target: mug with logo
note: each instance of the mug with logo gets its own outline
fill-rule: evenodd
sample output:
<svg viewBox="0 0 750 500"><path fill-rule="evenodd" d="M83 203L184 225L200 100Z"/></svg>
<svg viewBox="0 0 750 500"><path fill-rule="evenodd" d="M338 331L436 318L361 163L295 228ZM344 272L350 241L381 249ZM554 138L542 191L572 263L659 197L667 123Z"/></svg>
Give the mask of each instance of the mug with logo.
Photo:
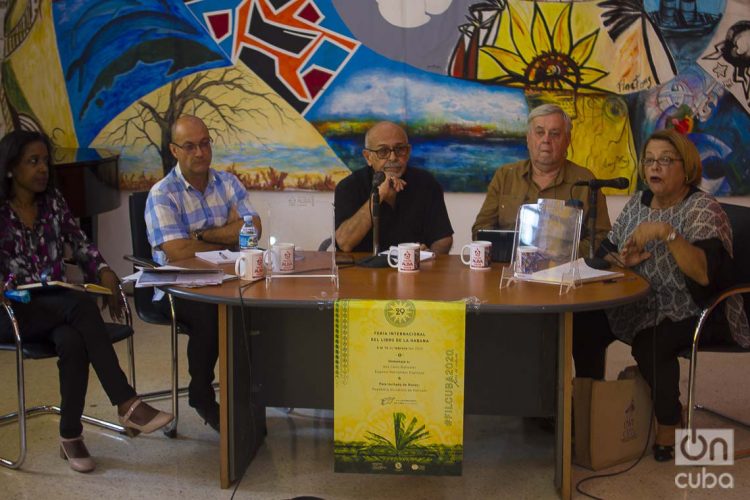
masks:
<svg viewBox="0 0 750 500"><path fill-rule="evenodd" d="M265 274L263 257L264 253L262 250L254 249L248 249L240 252L240 254L235 263L235 273L240 279L254 281L263 278Z"/></svg>
<svg viewBox="0 0 750 500"><path fill-rule="evenodd" d="M491 254L492 242L479 240L463 246L461 252L461 259L464 264L469 265L471 270L485 270L490 269L491 263ZM468 255L465 254L468 249Z"/></svg>
<svg viewBox="0 0 750 500"><path fill-rule="evenodd" d="M420 267L420 245L417 243L401 243L395 248L391 248L388 255L388 263L390 267L397 268L399 272L410 272L408 273L418 272ZM396 256L396 263L392 260Z"/></svg>
<svg viewBox="0 0 750 500"><path fill-rule="evenodd" d="M265 265L275 273L292 273L294 270L295 255L294 257L295 247L293 243L276 243L272 245L271 249L265 251L264 258Z"/></svg>
<svg viewBox="0 0 750 500"><path fill-rule="evenodd" d="M520 246L517 248L516 263L516 273L525 275L529 275L544 268L545 260L544 254L537 247L528 245L530 246Z"/></svg>

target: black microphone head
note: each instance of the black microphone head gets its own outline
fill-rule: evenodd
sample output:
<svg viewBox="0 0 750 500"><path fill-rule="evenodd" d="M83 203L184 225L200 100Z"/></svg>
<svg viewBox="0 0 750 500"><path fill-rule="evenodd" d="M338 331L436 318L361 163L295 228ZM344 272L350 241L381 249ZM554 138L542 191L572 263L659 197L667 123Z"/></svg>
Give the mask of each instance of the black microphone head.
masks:
<svg viewBox="0 0 750 500"><path fill-rule="evenodd" d="M375 171L373 175L372 183L373 187L376 187L383 183L385 179L385 173L382 171Z"/></svg>
<svg viewBox="0 0 750 500"><path fill-rule="evenodd" d="M619 178L612 179L612 185L609 187L612 187L616 189L625 189L629 187L629 181L627 178L623 177L617 177Z"/></svg>
<svg viewBox="0 0 750 500"><path fill-rule="evenodd" d="M617 178L609 179L593 179L586 181L579 181L574 184L576 186L587 186L593 189L607 188L620 189L626 189L629 185L629 179L622 177Z"/></svg>

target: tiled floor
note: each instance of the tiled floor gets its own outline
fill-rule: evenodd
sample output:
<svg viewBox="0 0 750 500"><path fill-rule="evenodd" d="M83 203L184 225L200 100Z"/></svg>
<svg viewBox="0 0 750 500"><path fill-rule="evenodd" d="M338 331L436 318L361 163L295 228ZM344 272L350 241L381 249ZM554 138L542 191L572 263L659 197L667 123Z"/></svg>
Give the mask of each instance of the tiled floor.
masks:
<svg viewBox="0 0 750 500"><path fill-rule="evenodd" d="M72 472L57 453L57 418L48 415L29 420L29 452L21 470L15 471L0 468L0 498L175 498L186 499L220 498L285 499L301 496L312 496L327 499L437 499L554 498L553 436L518 418L481 416L466 417L464 471L461 477L403 477L333 473L331 411L295 409L290 415L279 409L269 409L267 440L235 491L218 488L218 435L205 426L182 398L178 438L171 440L159 433L131 439L86 427L84 435L99 468L89 475ZM607 499L694 498L750 498L750 457L730 467L708 469L715 474L729 472L734 478L734 490L677 488L674 475L691 470L699 479L700 469L661 464L646 456L634 469L622 475L595 480L582 486L587 492ZM750 395L744 382L750 375L750 356L733 356L702 360L703 400L714 401L750 422ZM136 342L138 388L141 392L165 387L169 378L167 329L138 324ZM55 360L27 361L27 396L29 404L57 401L57 378ZM0 412L11 411L15 404L15 369L12 354L0 352ZM92 373L86 412L104 418L114 419L115 413ZM625 345L611 347L608 365L611 377L631 361ZM0 426L0 454L7 456L16 452L16 425ZM735 440L737 449L750 449L750 431L737 431ZM703 416L699 422L708 427L724 427L723 422ZM591 474L589 470L574 468L574 482ZM117 347L122 362L125 358L123 347ZM180 373L185 380L184 361ZM185 360L183 339L181 360ZM157 404L166 409L166 401Z"/></svg>

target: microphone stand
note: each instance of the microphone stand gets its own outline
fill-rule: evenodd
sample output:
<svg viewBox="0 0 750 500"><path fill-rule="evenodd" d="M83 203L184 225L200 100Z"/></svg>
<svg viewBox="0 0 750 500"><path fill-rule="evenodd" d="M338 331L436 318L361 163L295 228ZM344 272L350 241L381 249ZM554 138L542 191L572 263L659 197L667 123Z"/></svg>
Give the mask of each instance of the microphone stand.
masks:
<svg viewBox="0 0 750 500"><path fill-rule="evenodd" d="M366 257L356 262L356 264L363 267L369 267L378 268L389 267L387 260L387 256L378 255L380 250L379 222L380 202L379 190L377 185L374 185L371 193L372 205L371 211L372 227L373 251L372 256Z"/></svg>
<svg viewBox="0 0 750 500"><path fill-rule="evenodd" d="M372 209L371 214L372 222L372 226L373 257L377 256L380 250L379 233L379 222L380 202L379 191L378 187L374 187L372 195Z"/></svg>
<svg viewBox="0 0 750 500"><path fill-rule="evenodd" d="M588 214L589 236L589 257L584 259L585 263L591 268L603 270L607 269L611 266L609 262L602 258L595 257L595 228L597 215L598 187L596 186L589 186L589 209Z"/></svg>

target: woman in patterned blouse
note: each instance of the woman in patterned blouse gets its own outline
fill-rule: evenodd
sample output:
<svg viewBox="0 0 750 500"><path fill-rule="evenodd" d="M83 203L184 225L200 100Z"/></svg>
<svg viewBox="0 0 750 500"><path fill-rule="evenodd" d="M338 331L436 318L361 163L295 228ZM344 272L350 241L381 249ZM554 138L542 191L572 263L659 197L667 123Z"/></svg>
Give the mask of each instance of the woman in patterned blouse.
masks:
<svg viewBox="0 0 750 500"><path fill-rule="evenodd" d="M68 244L87 281L98 282L112 291L110 299L105 303L113 317L120 317L118 278L106 264L96 247L89 242L72 216L64 199L51 183L50 143L47 137L37 132L13 131L0 140L0 294L0 300L5 300L3 292L9 283L14 282L19 285L47 280L64 280L63 263L64 244ZM91 364L111 402L116 405L121 424L137 432L152 432L172 421L173 415L154 409L139 399L121 369L95 301L87 293L66 289L34 292L30 304L12 303L13 309L24 341L52 341L57 349L61 398L60 453L75 471L87 472L96 467L83 442L80 418L84 407L89 368ZM12 342L11 324L7 315L0 314L0 341Z"/></svg>
<svg viewBox="0 0 750 500"><path fill-rule="evenodd" d="M604 374L604 355L607 345L617 338L632 345L632 352L641 372L652 388L655 414L658 424L653 456L659 461L671 460L674 450L675 430L682 420L682 410L680 402L678 354L691 346L694 329L701 310L717 292L732 285L732 232L727 216L714 197L697 189L701 176L700 154L689 139L673 130L661 130L652 134L646 143L638 169L640 177L648 188L633 195L614 224L607 240L602 243L598 254L613 263L630 268L648 280L652 290L649 296L637 302L604 311L576 314L574 321L574 355L577 376L601 379ZM735 343L745 347L750 346L750 334L740 295L724 302L723 314L712 314L701 339L701 343L722 344Z"/></svg>

